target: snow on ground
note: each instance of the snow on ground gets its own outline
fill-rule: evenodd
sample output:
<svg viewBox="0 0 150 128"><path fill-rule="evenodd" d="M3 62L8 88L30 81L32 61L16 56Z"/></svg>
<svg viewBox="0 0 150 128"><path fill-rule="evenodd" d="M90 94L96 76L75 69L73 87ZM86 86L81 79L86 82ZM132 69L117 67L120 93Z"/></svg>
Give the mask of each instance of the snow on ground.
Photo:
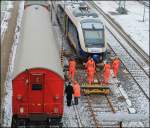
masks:
<svg viewBox="0 0 150 128"><path fill-rule="evenodd" d="M8 25L8 20L9 20L11 16L10 13L12 12L9 12L12 7L13 9L13 1L2 1L1 4L1 43L3 38L3 37Z"/></svg>
<svg viewBox="0 0 150 128"><path fill-rule="evenodd" d="M19 42L18 41L20 32L18 32L18 25L19 27L21 26L21 22L23 14L24 6L24 1L22 1L21 3L20 1L19 9L19 13L17 21L16 34L15 32L14 39L15 37L14 41L11 51L10 57L9 60L9 66L7 75L5 84L6 88L5 87L6 93L6 97L5 95L4 103L2 107L4 108L4 124L1 124L5 127L9 127L11 126L12 114L12 75L14 66L14 62L17 46Z"/></svg>
<svg viewBox="0 0 150 128"><path fill-rule="evenodd" d="M149 8L146 7L145 10L145 20L146 21L142 22L143 18L144 6L136 1L126 1L126 8L128 12L127 11L127 16L126 14L122 15L118 14L119 13L115 10L118 8L118 5L116 1L95 1L96 4L102 9L118 23L124 30L145 52L149 55Z"/></svg>

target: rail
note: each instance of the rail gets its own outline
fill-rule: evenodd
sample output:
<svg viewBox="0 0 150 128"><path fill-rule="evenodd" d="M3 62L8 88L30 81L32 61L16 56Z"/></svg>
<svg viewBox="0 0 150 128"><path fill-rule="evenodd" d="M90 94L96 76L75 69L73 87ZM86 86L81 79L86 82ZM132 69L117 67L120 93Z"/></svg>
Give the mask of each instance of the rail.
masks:
<svg viewBox="0 0 150 128"><path fill-rule="evenodd" d="M81 119L79 115L79 112L76 106L74 104L73 106L73 110L74 108L76 118L78 125L78 127L84 127L84 126Z"/></svg>
<svg viewBox="0 0 150 128"><path fill-rule="evenodd" d="M128 51L122 44L115 36L110 30L110 28L109 30L106 26L107 29L113 36L118 42L121 46L122 48L123 46L123 48L128 54L136 63L143 71L149 78L149 73L145 71L145 70L139 63L131 54L129 51L128 53ZM109 46L110 46L110 45L109 44Z"/></svg>
<svg viewBox="0 0 150 128"><path fill-rule="evenodd" d="M147 7L149 7L149 3L150 5L149 1L143 0L139 0L139 3L145 5Z"/></svg>
<svg viewBox="0 0 150 128"><path fill-rule="evenodd" d="M142 49L135 46L137 44L131 40L133 39L127 38L129 37L125 35L128 35L118 27L118 25L112 21L110 17L103 12L103 10L98 7L95 3L91 1L91 2L88 3L92 4L93 7L97 9L95 10L98 10L99 13L103 15L103 16L112 27L113 25L113 29L114 27L120 35L123 36L124 40L125 38L127 42L132 48L138 49ZM149 79L149 73L145 71L145 70L138 62L138 60L137 60L133 57L123 45L115 36L111 31L109 31L111 30L106 27L108 30L118 42L121 46L127 53L138 66L140 67L141 71L143 71L144 74L145 72L145 77L146 75ZM125 65L124 63L124 67L125 66L127 70L130 74L133 79L138 86L146 97L148 99L150 99L149 97L139 83L134 76L133 74L132 76L132 74ZM149 56L145 54L143 54L144 55L144 59L145 57L148 63L149 61ZM136 47L131 46L130 44L135 44L134 46ZM113 49L113 52L117 55L115 51ZM109 43L108 45L110 46Z"/></svg>
<svg viewBox="0 0 150 128"><path fill-rule="evenodd" d="M122 61L123 60L120 60L123 65L130 75L135 82L141 90L147 99L150 100L149 96L148 96L138 82L134 77L132 74L125 65ZM116 55L117 55L110 45L108 43L108 45L115 54Z"/></svg>
<svg viewBox="0 0 150 128"><path fill-rule="evenodd" d="M95 127L99 128L97 127L103 127L107 126L112 127L115 125L115 127L123 128L122 127L122 121L117 122L117 124L107 124L107 122L102 122L104 121L100 122L96 117L96 116L95 112L102 112L100 111L95 111L94 108L93 109L92 104L90 100L89 96L86 96L88 102L88 106L89 110L91 113L91 115L93 119L95 126ZM112 112L115 113L116 113L116 111L112 104L111 100L109 99L107 95L105 95L107 102L108 103L110 107Z"/></svg>
<svg viewBox="0 0 150 128"><path fill-rule="evenodd" d="M113 106L111 101L110 100L106 94L105 96L111 108L113 113L116 113L116 111Z"/></svg>
<svg viewBox="0 0 150 128"><path fill-rule="evenodd" d="M130 36L127 34L126 33L115 21L111 19L111 17L104 12L101 8L96 5L97 4L92 1L88 1L88 3L96 9L105 19L120 35L136 52L140 55L147 64L149 64L149 55L141 48L139 46L136 42L132 40Z"/></svg>
<svg viewBox="0 0 150 128"><path fill-rule="evenodd" d="M92 115L94 123L95 123L95 127L97 128L102 126L102 124L100 124L96 118L96 116L92 108L92 106L88 95L87 98L90 111Z"/></svg>

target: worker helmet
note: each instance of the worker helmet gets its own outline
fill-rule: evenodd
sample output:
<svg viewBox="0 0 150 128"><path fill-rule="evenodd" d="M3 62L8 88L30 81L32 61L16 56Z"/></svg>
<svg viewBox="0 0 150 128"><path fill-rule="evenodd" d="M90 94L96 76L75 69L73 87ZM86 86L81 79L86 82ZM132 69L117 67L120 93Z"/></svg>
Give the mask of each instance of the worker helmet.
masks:
<svg viewBox="0 0 150 128"><path fill-rule="evenodd" d="M91 55L90 57L89 55L88 60L91 59Z"/></svg>
<svg viewBox="0 0 150 128"><path fill-rule="evenodd" d="M74 84L77 84L77 81L74 81Z"/></svg>

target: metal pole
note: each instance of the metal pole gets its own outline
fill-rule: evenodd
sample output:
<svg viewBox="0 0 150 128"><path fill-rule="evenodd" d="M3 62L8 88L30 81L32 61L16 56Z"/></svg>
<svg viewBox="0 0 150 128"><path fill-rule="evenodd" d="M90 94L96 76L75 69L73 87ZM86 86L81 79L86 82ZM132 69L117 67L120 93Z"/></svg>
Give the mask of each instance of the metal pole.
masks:
<svg viewBox="0 0 150 128"><path fill-rule="evenodd" d="M124 10L125 8L126 0L124 2Z"/></svg>
<svg viewBox="0 0 150 128"><path fill-rule="evenodd" d="M121 1L119 1L119 8L121 8Z"/></svg>
<svg viewBox="0 0 150 128"><path fill-rule="evenodd" d="M51 9L50 8L51 12L51 22L52 20L52 0L51 3L50 7Z"/></svg>
<svg viewBox="0 0 150 128"><path fill-rule="evenodd" d="M145 5L144 3L144 7L143 18L143 23L145 20Z"/></svg>

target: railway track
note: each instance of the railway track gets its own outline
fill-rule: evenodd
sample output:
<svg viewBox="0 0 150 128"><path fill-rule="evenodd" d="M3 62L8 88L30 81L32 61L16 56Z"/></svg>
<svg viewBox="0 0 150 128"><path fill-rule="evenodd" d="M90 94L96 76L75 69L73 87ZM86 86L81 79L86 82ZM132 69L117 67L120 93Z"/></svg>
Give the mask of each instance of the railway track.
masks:
<svg viewBox="0 0 150 128"><path fill-rule="evenodd" d="M136 43L132 40L128 34L126 34L126 33L114 20L113 21L109 15L105 14L105 12L100 8L92 1L89 1L88 4L97 10L104 18L120 35L136 52L136 54L137 52L139 56L141 56L146 63L149 64L150 60L149 62L149 55L142 49L136 44L138 43Z"/></svg>
<svg viewBox="0 0 150 128"><path fill-rule="evenodd" d="M126 103L121 101L119 101L119 97L123 96L119 93L119 95L117 96L115 96L116 92L115 94L111 94L110 96L95 95L87 96L82 96L78 106L73 106L74 113L76 121L75 120L77 126L80 127L84 127L88 125L88 126L99 127L109 126L110 127L121 127L121 122L103 122L98 116L99 113L114 113L119 111L123 111L128 112ZM86 71L82 68L78 68L76 74L76 79L79 83L80 84L86 83ZM59 39L59 42L64 43L62 48L61 46L61 53L62 53L63 53L67 46L67 50L70 49L71 51L71 46L70 48L67 41L64 37L63 41L60 35L62 35L61 30L60 28L60 33L56 35ZM61 57L62 63L64 67L63 61L67 59L67 57L62 54L61 55ZM69 125L67 122L67 126L72 126L72 124L69 120ZM58 28L58 24L57 26L53 26L56 28ZM73 54L70 56L74 55L74 52L70 54ZM101 72L97 75L100 76ZM67 117L64 118L66 118L64 122L67 120ZM84 110L81 108L82 106L84 109ZM88 118L89 119L84 119L84 118ZM105 100L104 101L104 102L101 101ZM87 113L87 115L84 114ZM89 120L88 121L88 122L85 121ZM115 88L114 90L116 91ZM80 110L79 108L80 105ZM87 112L82 112L85 111ZM65 43L63 42L67 42ZM65 48L63 48L64 46ZM95 103L94 101L95 99ZM73 118L72 116L71 118Z"/></svg>
<svg viewBox="0 0 150 128"><path fill-rule="evenodd" d="M93 126L98 128L99 127L114 127L121 128L121 123L119 122L105 122L98 118L98 114L105 113L116 113L117 110L115 110L114 106L113 106L111 101L108 96L104 95L94 96L96 95L92 95L90 96L86 96L84 100L85 103L87 103L87 105L85 105L85 107L87 110L88 112L89 110L90 118L91 116L93 122Z"/></svg>
<svg viewBox="0 0 150 128"><path fill-rule="evenodd" d="M147 99L149 99L149 76L141 66L139 66L138 62L134 60L130 54L131 53L129 53L125 50L127 49L123 47L120 45L121 44L117 42L112 44L109 43L109 46L115 54L119 57L126 69L129 73L135 82L141 90Z"/></svg>
<svg viewBox="0 0 150 128"><path fill-rule="evenodd" d="M150 4L149 1L145 0L138 0L139 3L145 5L147 7L149 7Z"/></svg>
<svg viewBox="0 0 150 128"><path fill-rule="evenodd" d="M101 113L116 113L118 111L122 111L126 110L124 108L122 109L121 107L126 105L122 104L123 105L119 107L117 106L118 104L118 100L121 94L119 94L119 95L115 97L115 94L113 94L109 96L107 95L89 95L83 96L83 100L82 98L81 101L84 105L83 105L87 110L89 114L89 118L91 118L92 122L92 126L97 127L122 127L121 124L121 122L104 122L100 119L98 118L98 114ZM83 83L86 82L86 77L85 73L86 74L83 69L78 69L78 73L76 74L79 74L75 77L77 77L77 81L79 81L79 83ZM100 82L99 79L99 77L96 77L97 81ZM98 72L97 75L98 76L99 76ZM82 76L82 80L81 78ZM113 93L115 93L114 91Z"/></svg>
<svg viewBox="0 0 150 128"><path fill-rule="evenodd" d="M110 40L111 39L108 43L111 48L120 59L132 77L138 86L144 94L147 99L149 99L149 70L144 68L145 64L143 63L139 63L140 59L138 57L134 56L133 51L130 50L134 49L138 54L138 55L142 57L148 64L149 62L149 56L139 47L136 44L131 38L129 38L127 34L123 31L118 26L109 16L105 14L103 10L98 7L95 3L90 1L89 3L99 12L112 27L123 37L128 44L128 47L127 45L123 45L115 36L108 27L106 27L109 35ZM130 48L131 46L132 48L132 49ZM112 39L113 37L113 41Z"/></svg>
<svg viewBox="0 0 150 128"><path fill-rule="evenodd" d="M77 105L73 105L73 107L75 114L76 118L75 116L77 123L78 127L85 127L82 122L82 120L80 116L80 114L77 107L75 106Z"/></svg>

